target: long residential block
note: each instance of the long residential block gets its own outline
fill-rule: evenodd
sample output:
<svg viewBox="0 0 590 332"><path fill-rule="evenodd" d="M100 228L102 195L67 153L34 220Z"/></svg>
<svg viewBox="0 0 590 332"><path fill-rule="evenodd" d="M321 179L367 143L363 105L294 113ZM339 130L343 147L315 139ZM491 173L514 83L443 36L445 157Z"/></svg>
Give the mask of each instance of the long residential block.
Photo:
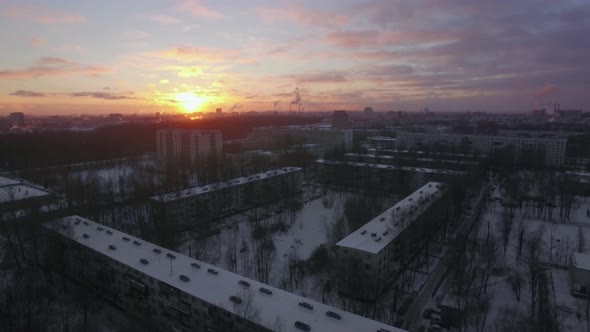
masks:
<svg viewBox="0 0 590 332"><path fill-rule="evenodd" d="M196 222L204 218L214 218L223 216L280 198L294 193L299 190L302 179L302 169L297 167L285 167L282 168L203 186L185 189L180 191L155 196L150 199L152 203L163 215L167 222L178 224L188 224Z"/></svg>
<svg viewBox="0 0 590 332"><path fill-rule="evenodd" d="M199 261L78 216L71 216L44 224L55 247L59 246L67 259L67 272L71 277L88 286L130 315L141 321L148 330L158 331L241 332L270 331L297 332L305 331L336 332L368 331L373 332L401 332L402 330L287 292Z"/></svg>

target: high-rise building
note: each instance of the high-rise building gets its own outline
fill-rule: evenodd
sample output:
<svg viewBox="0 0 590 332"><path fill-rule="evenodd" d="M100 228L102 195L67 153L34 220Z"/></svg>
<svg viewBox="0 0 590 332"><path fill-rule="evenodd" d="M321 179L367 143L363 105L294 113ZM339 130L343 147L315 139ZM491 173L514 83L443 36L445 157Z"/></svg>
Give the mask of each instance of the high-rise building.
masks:
<svg viewBox="0 0 590 332"><path fill-rule="evenodd" d="M337 110L333 112L332 119L332 128L337 129L347 129L351 128L351 122L349 116L347 112L343 110Z"/></svg>
<svg viewBox="0 0 590 332"><path fill-rule="evenodd" d="M11 123L13 126L23 127L25 124L25 120L24 113L20 112L12 112L14 113L10 113L10 117Z"/></svg>
<svg viewBox="0 0 590 332"><path fill-rule="evenodd" d="M216 130L196 130L174 129L162 129L157 131L157 155L159 160L164 161L179 161L193 163L206 160L210 158L216 158L216 160L221 160L222 156L223 140L221 132Z"/></svg>

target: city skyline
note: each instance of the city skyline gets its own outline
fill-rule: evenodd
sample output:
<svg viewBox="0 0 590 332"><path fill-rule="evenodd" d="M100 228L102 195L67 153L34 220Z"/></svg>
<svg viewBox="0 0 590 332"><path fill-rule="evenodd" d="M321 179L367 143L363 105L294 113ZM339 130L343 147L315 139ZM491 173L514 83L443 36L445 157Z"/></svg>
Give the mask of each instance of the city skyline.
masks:
<svg viewBox="0 0 590 332"><path fill-rule="evenodd" d="M416 1L411 3L385 0L353 1L251 1L246 4L234 1L172 0L82 2L61 0L56 2L2 0L0 4L0 28L10 32L1 37L4 53L0 68L0 114L18 111L36 115L121 112L134 113L161 111L213 111L219 106L225 110L289 110L292 105L310 112L337 109L358 110L371 105L377 110L418 110L427 106L434 110L466 110L527 111L534 108L550 108L558 102L563 108L589 108L590 102L584 93L588 88L590 46L585 40L590 27L590 4L580 0L476 3L465 1Z"/></svg>

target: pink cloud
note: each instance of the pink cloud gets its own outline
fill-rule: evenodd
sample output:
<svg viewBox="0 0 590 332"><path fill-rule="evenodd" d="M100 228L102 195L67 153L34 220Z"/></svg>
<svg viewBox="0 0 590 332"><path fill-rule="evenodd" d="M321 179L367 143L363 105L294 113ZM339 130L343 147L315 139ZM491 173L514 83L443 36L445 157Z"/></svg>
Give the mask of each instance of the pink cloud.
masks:
<svg viewBox="0 0 590 332"><path fill-rule="evenodd" d="M82 23L87 21L86 17L79 14L65 11L49 9L37 6L14 6L3 10L1 16L18 19L25 19L40 23L48 24L61 23L67 23L71 24L76 23Z"/></svg>
<svg viewBox="0 0 590 332"><path fill-rule="evenodd" d="M293 6L282 8L258 8L257 11L260 16L267 22L272 23L289 21L298 25L326 28L335 28L344 26L350 22L349 16L339 15L326 11L310 10L299 5L291 5Z"/></svg>
<svg viewBox="0 0 590 332"><path fill-rule="evenodd" d="M223 14L217 11L210 9L205 5L204 5L202 0L182 0L177 4L177 9L183 12L186 12L194 16L214 20L225 18Z"/></svg>
<svg viewBox="0 0 590 332"><path fill-rule="evenodd" d="M35 37L31 39L31 45L34 47L45 47L47 44L45 40L41 38L37 37Z"/></svg>
<svg viewBox="0 0 590 332"><path fill-rule="evenodd" d="M171 59L188 62L222 62L238 58L239 54L238 50L224 49L218 48L196 47L188 45L181 46L161 51L155 54L156 56Z"/></svg>
<svg viewBox="0 0 590 332"><path fill-rule="evenodd" d="M62 58L52 57L41 57L35 64L28 68L22 69L4 70L0 70L0 79L21 79L45 77L65 76L76 75L83 75L92 77L96 77L111 71L111 69L106 67L98 66L85 65Z"/></svg>
<svg viewBox="0 0 590 332"><path fill-rule="evenodd" d="M171 25L176 25L182 23L182 21L174 17L166 15L151 15L147 18L154 22L164 26Z"/></svg>

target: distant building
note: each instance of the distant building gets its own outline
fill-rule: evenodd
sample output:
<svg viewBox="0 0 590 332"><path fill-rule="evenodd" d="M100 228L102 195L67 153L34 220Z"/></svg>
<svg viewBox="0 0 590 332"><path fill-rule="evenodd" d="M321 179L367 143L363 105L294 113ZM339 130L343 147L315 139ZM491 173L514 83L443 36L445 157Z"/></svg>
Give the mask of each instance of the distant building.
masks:
<svg viewBox="0 0 590 332"><path fill-rule="evenodd" d="M337 149L344 151L351 151L353 144L353 130L343 130L320 127L292 126L286 127L264 127L254 128L252 135L252 140L255 141L259 148L264 149L271 149L286 148L292 145L299 144L317 144L322 153Z"/></svg>
<svg viewBox="0 0 590 332"><path fill-rule="evenodd" d="M249 208L281 198L299 191L302 180L302 169L295 167L286 167L278 169L199 187L190 188L171 193L155 196L150 199L155 209L161 213L166 222L176 225L193 225Z"/></svg>
<svg viewBox="0 0 590 332"><path fill-rule="evenodd" d="M399 132L397 144L399 149L418 150L430 149L437 151L446 151L450 150L459 151L463 153L480 153L488 155L497 152L506 151L510 148L512 153L511 157L516 163L527 162L534 160L538 161L541 165L551 167L562 167L564 163L566 150L567 139L561 138L532 138L512 136L497 136L475 135L449 134L433 134L421 133Z"/></svg>
<svg viewBox="0 0 590 332"><path fill-rule="evenodd" d="M337 129L350 129L352 126L349 116L347 112L343 110L337 110L333 112L332 119L332 128Z"/></svg>
<svg viewBox="0 0 590 332"><path fill-rule="evenodd" d="M426 184L343 239L336 243L336 252L339 259L355 258L362 264L358 267L364 269L371 275L375 276L380 288L393 281L396 275L418 254L420 250L448 220L448 214L449 198L446 184L435 182L431 182Z"/></svg>
<svg viewBox="0 0 590 332"><path fill-rule="evenodd" d="M572 294L576 294L584 296L590 295L590 255L576 252L572 252L570 257L569 272L569 278L571 290Z"/></svg>
<svg viewBox="0 0 590 332"><path fill-rule="evenodd" d="M442 169L436 169L420 167L409 167L372 163L344 161L316 160L316 167L317 177L319 182L341 187L370 190L379 192L396 193L405 193L412 192L426 183L430 181L443 182L456 185L462 185L467 177L468 173L463 171L457 171Z"/></svg>
<svg viewBox="0 0 590 332"><path fill-rule="evenodd" d="M123 120L123 114L121 113L110 113L109 115L109 119L114 120Z"/></svg>
<svg viewBox="0 0 590 332"><path fill-rule="evenodd" d="M157 131L157 155L159 160L164 161L180 161L194 164L201 161L205 161L214 158L221 161L223 148L223 140L221 132L216 130L196 130L174 129L162 129Z"/></svg>
<svg viewBox="0 0 590 332"><path fill-rule="evenodd" d="M14 126L21 127L25 126L25 120L24 113L20 112L13 112L12 114L11 112L9 118L10 116L11 125Z"/></svg>
<svg viewBox="0 0 590 332"><path fill-rule="evenodd" d="M547 112L546 109L538 109L540 110L535 110L531 111L531 115L534 117L543 118L547 116Z"/></svg>
<svg viewBox="0 0 590 332"><path fill-rule="evenodd" d="M262 332L281 331L354 332L358 331L403 332L399 329L285 291L216 267L78 216L71 216L44 224L48 240L64 257L64 270L71 278L92 289L150 330L182 332L197 331L226 332Z"/></svg>

